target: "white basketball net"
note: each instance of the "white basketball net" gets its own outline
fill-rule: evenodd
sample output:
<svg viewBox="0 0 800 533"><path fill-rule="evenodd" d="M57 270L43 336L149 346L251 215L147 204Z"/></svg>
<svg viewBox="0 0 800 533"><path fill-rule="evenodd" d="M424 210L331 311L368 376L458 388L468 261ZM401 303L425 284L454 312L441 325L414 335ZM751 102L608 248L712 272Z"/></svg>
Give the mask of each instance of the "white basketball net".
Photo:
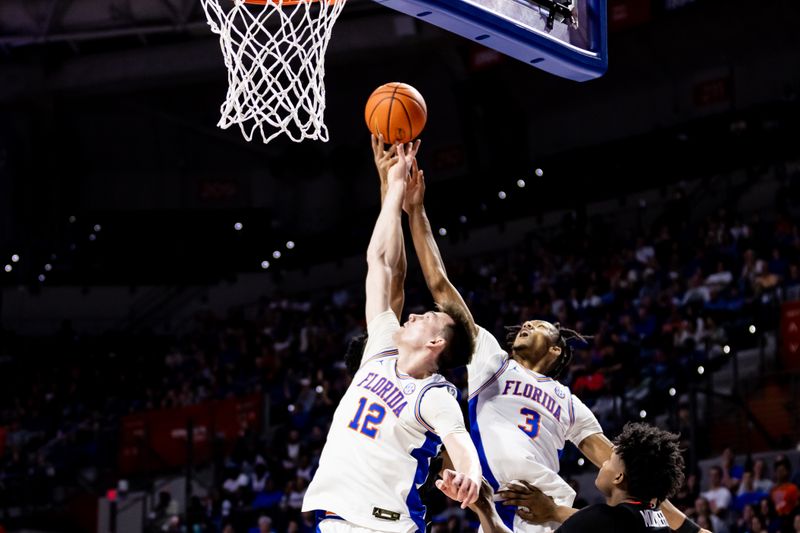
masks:
<svg viewBox="0 0 800 533"><path fill-rule="evenodd" d="M261 5L247 4L242 0L200 0L212 31L220 36L220 43L228 73L229 84L226 99L221 108L220 128L226 129L235 124L239 126L245 138L250 142L257 132L266 144L284 132L292 141L299 142L308 139L328 141L328 132L323 120L325 107L324 58L334 24L345 4L345 0L302 1L295 5L284 5L282 0Z"/></svg>

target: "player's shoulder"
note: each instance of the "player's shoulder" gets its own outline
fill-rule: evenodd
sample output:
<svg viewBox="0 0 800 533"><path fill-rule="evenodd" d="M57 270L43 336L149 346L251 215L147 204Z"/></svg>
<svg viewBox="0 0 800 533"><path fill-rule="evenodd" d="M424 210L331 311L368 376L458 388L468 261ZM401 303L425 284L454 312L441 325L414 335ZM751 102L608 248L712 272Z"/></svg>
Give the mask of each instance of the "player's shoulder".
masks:
<svg viewBox="0 0 800 533"><path fill-rule="evenodd" d="M627 510L617 507L601 503L588 506L575 514L566 521L558 531L561 533L576 533L590 530L599 533L615 533L628 530L623 527L630 521L630 515Z"/></svg>
<svg viewBox="0 0 800 533"><path fill-rule="evenodd" d="M434 374L434 375L425 380L420 380L423 382L420 391L420 400L423 395L430 394L434 396L441 394L448 394L459 400L459 392L457 387L450 382L443 376L439 374Z"/></svg>

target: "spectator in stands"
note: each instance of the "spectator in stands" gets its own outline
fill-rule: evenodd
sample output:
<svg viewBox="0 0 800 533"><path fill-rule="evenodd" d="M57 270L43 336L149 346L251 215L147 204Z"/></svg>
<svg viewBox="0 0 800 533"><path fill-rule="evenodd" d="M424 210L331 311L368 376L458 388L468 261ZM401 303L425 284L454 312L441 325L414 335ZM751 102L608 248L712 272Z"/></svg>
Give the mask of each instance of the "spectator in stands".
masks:
<svg viewBox="0 0 800 533"><path fill-rule="evenodd" d="M733 451L730 447L724 449L722 456L722 485L726 486L732 494L736 494L737 492L743 476L744 470L743 466L735 464L735 455Z"/></svg>
<svg viewBox="0 0 800 533"><path fill-rule="evenodd" d="M791 465L789 459L785 457L779 457L774 464L775 474L775 485L770 492L770 497L775 509L776 514L780 517L788 517L796 512L800 498L800 490L795 484L790 481L791 477Z"/></svg>
<svg viewBox="0 0 800 533"><path fill-rule="evenodd" d="M258 519L257 526L250 529L248 533L275 533L275 532L272 526L272 520L269 516L261 515Z"/></svg>
<svg viewBox="0 0 800 533"><path fill-rule="evenodd" d="M770 478L767 469L766 463L764 459L758 459L754 462L753 469L753 485L755 490L762 492L769 493L775 483Z"/></svg>
<svg viewBox="0 0 800 533"><path fill-rule="evenodd" d="M708 500L711 511L717 516L724 517L727 510L731 504L732 496L730 490L722 484L723 474L723 469L718 466L712 466L709 470L709 479L710 489L702 493L703 498Z"/></svg>
<svg viewBox="0 0 800 533"><path fill-rule="evenodd" d="M753 473L749 472L744 472L742 481L739 488L738 493L733 506L738 512L742 512L745 507L749 505L757 505L764 498L768 496L768 493L755 489Z"/></svg>
<svg viewBox="0 0 800 533"><path fill-rule="evenodd" d="M770 498L763 498L759 505L759 512L756 514L761 518L765 528L771 533L779 531L781 526L781 521L775 512L774 506Z"/></svg>
<svg viewBox="0 0 800 533"><path fill-rule="evenodd" d="M708 501L705 497L701 497L696 500L694 508L690 512L696 519L695 521L702 527L704 527L715 533L727 533L728 529L724 521L712 511ZM707 519L711 528L703 526L700 521L701 517Z"/></svg>
<svg viewBox="0 0 800 533"><path fill-rule="evenodd" d="M740 533L747 531L751 528L752 520L757 514L755 505L748 504L743 507L741 512L734 525L737 532Z"/></svg>

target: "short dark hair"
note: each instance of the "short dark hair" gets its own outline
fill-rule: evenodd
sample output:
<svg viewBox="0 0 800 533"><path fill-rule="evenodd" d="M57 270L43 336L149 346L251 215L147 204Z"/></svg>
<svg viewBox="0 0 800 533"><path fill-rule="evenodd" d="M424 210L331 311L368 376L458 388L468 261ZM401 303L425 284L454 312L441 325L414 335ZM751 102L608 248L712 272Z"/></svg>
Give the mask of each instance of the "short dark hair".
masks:
<svg viewBox="0 0 800 533"><path fill-rule="evenodd" d="M684 483L684 460L679 446L680 436L643 423L627 423L614 441L615 451L625 465L625 475L627 482L627 491L630 496L647 501L656 499L659 504L677 492Z"/></svg>
<svg viewBox="0 0 800 533"><path fill-rule="evenodd" d="M449 333L445 347L438 359L438 371L447 370L465 366L471 362L473 353L475 349L475 339L473 334L472 319L460 306L445 303L437 306L438 310L446 314L453 320L454 324L446 327Z"/></svg>
<svg viewBox="0 0 800 533"><path fill-rule="evenodd" d="M349 342L345 353L344 360L347 370L350 375L354 375L360 368L366 346L368 339L368 334L366 332L360 335L352 337Z"/></svg>
<svg viewBox="0 0 800 533"><path fill-rule="evenodd" d="M543 374L553 379L560 379L563 375L571 363L574 356L573 349L569 342L576 339L583 343L588 344L593 337L583 335L574 330L563 327L557 322L552 324L558 332L558 336L555 340L555 345L561 348L561 353L558 358L548 370ZM522 328L522 324L515 326L506 326L506 341L510 352L513 348L513 344L519 332Z"/></svg>

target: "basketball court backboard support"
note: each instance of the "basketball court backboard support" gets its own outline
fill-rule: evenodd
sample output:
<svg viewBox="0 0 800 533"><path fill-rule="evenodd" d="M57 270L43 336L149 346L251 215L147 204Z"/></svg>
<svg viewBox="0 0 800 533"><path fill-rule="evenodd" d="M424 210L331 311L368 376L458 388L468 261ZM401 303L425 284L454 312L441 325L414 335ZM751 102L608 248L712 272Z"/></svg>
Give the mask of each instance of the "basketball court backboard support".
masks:
<svg viewBox="0 0 800 533"><path fill-rule="evenodd" d="M474 41L555 75L577 81L587 81L603 75L608 65L606 0L374 0L381 4Z"/></svg>

